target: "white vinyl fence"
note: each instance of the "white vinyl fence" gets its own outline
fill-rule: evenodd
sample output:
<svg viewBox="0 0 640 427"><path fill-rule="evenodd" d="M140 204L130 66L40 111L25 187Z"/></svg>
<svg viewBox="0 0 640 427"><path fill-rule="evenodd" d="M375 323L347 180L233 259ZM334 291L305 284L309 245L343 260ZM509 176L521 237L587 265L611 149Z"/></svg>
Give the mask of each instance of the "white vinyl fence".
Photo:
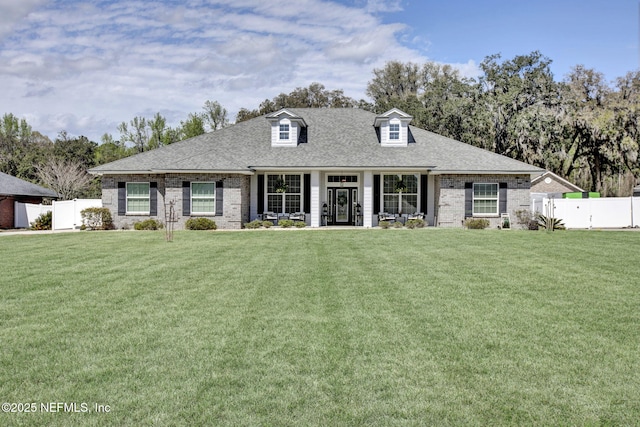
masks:
<svg viewBox="0 0 640 427"><path fill-rule="evenodd" d="M102 203L101 199L76 199L68 201L53 201L53 205L29 204L15 202L14 209L14 224L15 228L27 228L42 214L52 210L52 230L65 230L80 229L82 222L81 211L86 208L93 207L102 207Z"/></svg>
<svg viewBox="0 0 640 427"><path fill-rule="evenodd" d="M29 204L18 202L14 202L14 228L28 228L32 222L34 222L40 215L52 210L52 205L34 204Z"/></svg>
<svg viewBox="0 0 640 427"><path fill-rule="evenodd" d="M640 197L618 197L616 198L557 199L543 198L541 204L538 200L532 202L533 212L561 219L566 228L580 229L599 228L617 228L640 227Z"/></svg>
<svg viewBox="0 0 640 427"><path fill-rule="evenodd" d="M61 230L78 229L81 227L82 223L81 211L87 208L94 207L102 207L102 199L76 199L68 201L53 201L53 207L52 230Z"/></svg>

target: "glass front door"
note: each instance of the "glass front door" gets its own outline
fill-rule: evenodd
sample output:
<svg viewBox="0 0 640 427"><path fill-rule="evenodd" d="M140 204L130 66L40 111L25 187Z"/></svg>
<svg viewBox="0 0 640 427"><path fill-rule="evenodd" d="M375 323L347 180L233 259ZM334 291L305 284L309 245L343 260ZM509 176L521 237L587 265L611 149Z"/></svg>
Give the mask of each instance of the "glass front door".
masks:
<svg viewBox="0 0 640 427"><path fill-rule="evenodd" d="M329 207L328 218L328 225L351 225L355 224L356 216L354 211L357 198L357 189L353 188L329 188L327 198Z"/></svg>

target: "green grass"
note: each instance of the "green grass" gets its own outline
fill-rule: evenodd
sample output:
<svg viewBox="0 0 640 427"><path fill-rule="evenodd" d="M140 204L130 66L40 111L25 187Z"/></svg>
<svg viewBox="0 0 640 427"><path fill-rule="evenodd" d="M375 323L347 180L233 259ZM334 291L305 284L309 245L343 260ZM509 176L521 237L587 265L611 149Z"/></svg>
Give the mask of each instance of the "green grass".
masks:
<svg viewBox="0 0 640 427"><path fill-rule="evenodd" d="M0 236L0 401L5 402L71 402L110 405L111 413L0 413L0 425L262 425L285 426L312 425L637 425L640 415L640 233L631 232L546 232L426 229L422 230L313 230L225 232L176 232L174 242L166 243L162 232L90 232L44 235Z"/></svg>

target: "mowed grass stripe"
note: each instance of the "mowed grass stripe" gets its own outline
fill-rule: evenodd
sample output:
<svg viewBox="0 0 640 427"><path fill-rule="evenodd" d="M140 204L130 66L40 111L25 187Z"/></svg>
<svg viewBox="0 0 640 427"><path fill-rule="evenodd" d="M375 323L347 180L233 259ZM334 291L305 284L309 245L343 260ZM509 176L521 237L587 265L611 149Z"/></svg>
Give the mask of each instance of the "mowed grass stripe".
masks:
<svg viewBox="0 0 640 427"><path fill-rule="evenodd" d="M176 232L174 243L166 243L161 232L78 233L31 236L0 236L2 302L0 306L0 394L5 401L103 402L114 407L111 414L1 414L2 425L200 425L394 425L633 424L640 414L639 343L638 234L633 232L548 232L429 230L308 230L237 232Z"/></svg>

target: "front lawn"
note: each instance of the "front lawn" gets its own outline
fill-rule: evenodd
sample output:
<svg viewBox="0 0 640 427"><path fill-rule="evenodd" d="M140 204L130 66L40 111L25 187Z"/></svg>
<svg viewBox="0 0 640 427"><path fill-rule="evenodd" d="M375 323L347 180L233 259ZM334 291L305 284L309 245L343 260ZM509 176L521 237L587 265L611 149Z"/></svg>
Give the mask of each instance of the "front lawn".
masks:
<svg viewBox="0 0 640 427"><path fill-rule="evenodd" d="M314 230L219 232L176 232L173 243L165 243L163 232L88 232L41 235L0 236L0 395L2 402L37 403L36 413L0 413L0 425L290 425L634 425L640 418L640 233L583 231L547 232L424 229L420 230ZM46 412L51 403L65 403L57 413Z"/></svg>

